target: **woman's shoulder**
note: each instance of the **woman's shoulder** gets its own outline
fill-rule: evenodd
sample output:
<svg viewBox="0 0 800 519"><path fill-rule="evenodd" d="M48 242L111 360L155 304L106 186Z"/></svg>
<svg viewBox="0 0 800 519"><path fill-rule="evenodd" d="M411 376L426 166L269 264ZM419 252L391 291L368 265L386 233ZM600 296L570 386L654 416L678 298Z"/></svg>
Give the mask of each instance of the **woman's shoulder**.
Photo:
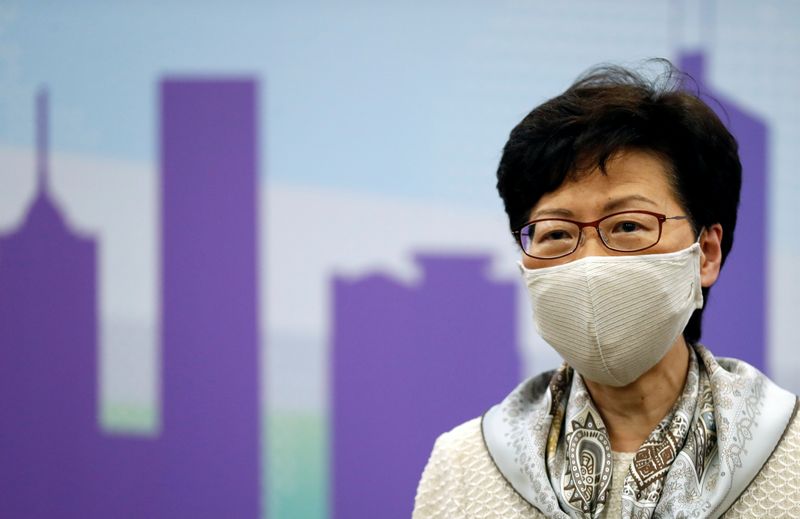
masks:
<svg viewBox="0 0 800 519"><path fill-rule="evenodd" d="M517 494L500 473L491 458L483 440L480 416L459 425L438 437L419 484L415 501L414 519L456 517L491 517L516 519L541 517L537 511Z"/></svg>
<svg viewBox="0 0 800 519"><path fill-rule="evenodd" d="M725 516L727 518L763 516L761 517L800 517L800 417L796 410L782 437L758 474L745 491L737 500Z"/></svg>
<svg viewBox="0 0 800 519"><path fill-rule="evenodd" d="M485 446L483 443L481 427L481 417L477 417L463 423L440 435L435 442L435 447L446 450L451 454L459 454L468 455L479 454L481 450L485 450Z"/></svg>
<svg viewBox="0 0 800 519"><path fill-rule="evenodd" d="M481 427L481 418L479 417L463 423L446 432L442 433L435 441L425 471L445 472L454 483L456 479L461 480L470 473L474 471L488 471L495 468L491 461L483 439Z"/></svg>

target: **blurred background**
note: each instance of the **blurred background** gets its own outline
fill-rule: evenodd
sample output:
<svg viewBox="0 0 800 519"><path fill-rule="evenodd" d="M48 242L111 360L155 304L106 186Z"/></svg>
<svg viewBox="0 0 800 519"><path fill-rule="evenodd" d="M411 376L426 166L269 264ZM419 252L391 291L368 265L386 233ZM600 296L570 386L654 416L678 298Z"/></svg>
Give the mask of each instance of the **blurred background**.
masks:
<svg viewBox="0 0 800 519"><path fill-rule="evenodd" d="M740 140L746 178L735 247L708 304L703 340L716 354L744 358L796 393L800 388L796 320L800 306L800 245L796 207L800 201L800 4L787 1L671 1L321 2L28 2L4 0L0 10L0 517L108 517L361 518L410 516L417 481L437 435L487 410L526 376L558 365L558 358L535 336L515 262L518 258L493 181L507 132L533 107L564 90L580 72L602 61L638 67L644 58L665 57L691 74Z"/></svg>

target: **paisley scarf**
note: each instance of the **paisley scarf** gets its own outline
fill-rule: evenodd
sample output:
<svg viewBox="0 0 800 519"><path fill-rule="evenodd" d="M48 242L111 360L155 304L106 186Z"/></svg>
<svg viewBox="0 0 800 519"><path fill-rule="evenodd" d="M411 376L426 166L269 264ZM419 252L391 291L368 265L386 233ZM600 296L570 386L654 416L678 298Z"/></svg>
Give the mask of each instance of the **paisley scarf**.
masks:
<svg viewBox="0 0 800 519"><path fill-rule="evenodd" d="M699 345L691 348L689 369L683 391L673 406L637 451L622 486L622 518L675 517L717 517L726 511L757 474L779 441L794 411L796 397L778 387L752 366L734 359L715 359L707 349ZM610 440L600 414L594 405L581 377L566 365L528 380L515 389L505 400L484 414L482 428L487 447L499 470L520 495L550 518L597 518L608 503L613 470Z"/></svg>

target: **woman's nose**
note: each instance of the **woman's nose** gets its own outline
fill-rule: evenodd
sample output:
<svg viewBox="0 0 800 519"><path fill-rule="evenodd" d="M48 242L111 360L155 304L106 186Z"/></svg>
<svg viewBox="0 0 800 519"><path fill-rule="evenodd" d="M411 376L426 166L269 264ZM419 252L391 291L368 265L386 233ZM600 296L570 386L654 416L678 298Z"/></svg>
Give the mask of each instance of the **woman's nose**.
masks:
<svg viewBox="0 0 800 519"><path fill-rule="evenodd" d="M579 241L578 247L574 254L575 254L575 259L591 256L605 256L610 254L610 251L604 244L597 229L586 227L582 231Z"/></svg>

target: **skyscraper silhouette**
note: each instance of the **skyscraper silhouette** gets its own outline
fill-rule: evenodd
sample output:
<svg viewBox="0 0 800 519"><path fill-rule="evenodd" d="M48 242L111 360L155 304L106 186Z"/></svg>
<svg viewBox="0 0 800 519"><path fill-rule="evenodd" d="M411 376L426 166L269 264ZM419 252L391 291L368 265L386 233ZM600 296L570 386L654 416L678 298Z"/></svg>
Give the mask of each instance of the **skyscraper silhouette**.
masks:
<svg viewBox="0 0 800 519"><path fill-rule="evenodd" d="M167 80L161 86L162 259L163 427L163 482L169 490L168 507L173 509L172 517L256 517L259 513L259 411L256 247L257 179L256 91L253 81Z"/></svg>
<svg viewBox="0 0 800 519"><path fill-rule="evenodd" d="M419 285L407 286L382 275L354 281L334 279L333 386L333 510L335 519L372 518L408 518L412 511L416 485L437 435L476 415L502 399L518 382L520 369L516 349L516 289L514 283L493 281L487 277L489 257L418 255L416 259L424 274Z"/></svg>
<svg viewBox="0 0 800 519"><path fill-rule="evenodd" d="M49 517L76 517L82 503L90 497L83 483L89 477L91 453L96 441L97 367L97 319L96 244L93 239L72 232L48 190L47 121L47 93L41 92L37 99L37 186L36 193L20 228L0 239L0 364L4 367L0 381L0 491L0 517L40 518Z"/></svg>

